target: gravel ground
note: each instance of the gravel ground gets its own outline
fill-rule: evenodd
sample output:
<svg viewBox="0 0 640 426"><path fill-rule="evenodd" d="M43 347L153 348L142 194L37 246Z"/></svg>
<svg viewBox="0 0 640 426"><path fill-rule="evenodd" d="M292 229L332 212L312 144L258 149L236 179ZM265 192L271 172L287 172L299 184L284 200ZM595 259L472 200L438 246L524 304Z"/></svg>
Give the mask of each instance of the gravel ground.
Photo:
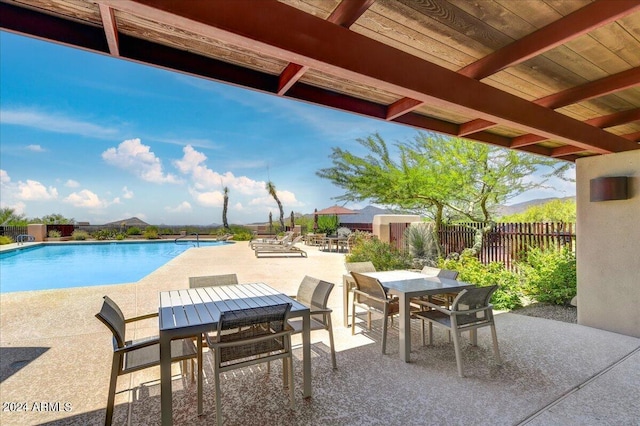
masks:
<svg viewBox="0 0 640 426"><path fill-rule="evenodd" d="M541 303L532 303L532 304L516 310L511 311L511 313L543 318L571 323L577 323L577 308L574 306L563 306Z"/></svg>

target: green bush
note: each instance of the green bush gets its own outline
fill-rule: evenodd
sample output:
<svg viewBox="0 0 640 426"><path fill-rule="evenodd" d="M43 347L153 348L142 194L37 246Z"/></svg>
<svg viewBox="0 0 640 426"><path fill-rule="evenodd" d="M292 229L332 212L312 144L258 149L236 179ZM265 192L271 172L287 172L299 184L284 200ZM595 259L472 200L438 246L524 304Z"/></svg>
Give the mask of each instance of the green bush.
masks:
<svg viewBox="0 0 640 426"><path fill-rule="evenodd" d="M108 240L115 239L118 233L117 231L113 229L107 228L108 229L103 229L96 231L93 233L93 237L97 240Z"/></svg>
<svg viewBox="0 0 640 426"><path fill-rule="evenodd" d="M346 262L354 262L371 261L378 271L402 269L406 269L410 268L412 261L411 256L407 253L398 250L394 247L377 239L356 239L352 252L346 256Z"/></svg>
<svg viewBox="0 0 640 426"><path fill-rule="evenodd" d="M10 237L4 236L0 236L0 245L10 244L14 242L13 241Z"/></svg>
<svg viewBox="0 0 640 426"><path fill-rule="evenodd" d="M51 238L60 238L62 235L60 231L56 230L50 230L48 233L48 237Z"/></svg>
<svg viewBox="0 0 640 426"><path fill-rule="evenodd" d="M143 234L143 237L147 239L158 239L159 237L159 232L158 227L154 226L147 226Z"/></svg>
<svg viewBox="0 0 640 426"><path fill-rule="evenodd" d="M86 240L89 236L89 235L86 231L80 230L74 230L72 234L72 239L75 240Z"/></svg>
<svg viewBox="0 0 640 426"><path fill-rule="evenodd" d="M127 229L126 234L130 236L137 235L141 235L142 233L141 229L137 227L133 226Z"/></svg>
<svg viewBox="0 0 640 426"><path fill-rule="evenodd" d="M466 282L472 283L480 287L497 284L498 288L492 297L492 302L495 308L501 310L511 310L522 306L522 281L520 276L516 273L506 270L503 264L495 262L485 265L480 262L475 256L464 254L458 259L441 260L439 267L446 269L455 270L459 272L458 280Z"/></svg>
<svg viewBox="0 0 640 426"><path fill-rule="evenodd" d="M568 305L576 294L577 284L576 263L575 254L567 248L559 249L550 249L530 248L518 266L526 282L525 290L527 294L539 302L550 303L560 305Z"/></svg>

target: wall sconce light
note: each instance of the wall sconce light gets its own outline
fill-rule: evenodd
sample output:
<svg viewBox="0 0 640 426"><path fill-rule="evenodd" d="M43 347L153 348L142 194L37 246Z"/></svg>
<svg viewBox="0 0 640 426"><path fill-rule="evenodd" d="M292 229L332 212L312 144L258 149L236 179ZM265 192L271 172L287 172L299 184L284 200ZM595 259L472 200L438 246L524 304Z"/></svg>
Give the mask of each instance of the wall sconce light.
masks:
<svg viewBox="0 0 640 426"><path fill-rule="evenodd" d="M616 200L623 200L628 199L628 177L624 176L617 176L615 177L603 177L592 179L590 181L590 201L592 202Z"/></svg>

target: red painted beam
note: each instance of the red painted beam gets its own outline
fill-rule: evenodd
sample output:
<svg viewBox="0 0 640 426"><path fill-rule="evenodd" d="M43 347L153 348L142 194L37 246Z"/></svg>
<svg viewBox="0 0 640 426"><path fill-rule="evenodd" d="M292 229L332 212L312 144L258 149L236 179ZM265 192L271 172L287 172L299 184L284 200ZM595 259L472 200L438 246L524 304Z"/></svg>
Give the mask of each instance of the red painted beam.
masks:
<svg viewBox="0 0 640 426"><path fill-rule="evenodd" d="M476 119L465 123L460 124L459 129L458 136L463 136L483 130L496 126L496 123L480 119Z"/></svg>
<svg viewBox="0 0 640 426"><path fill-rule="evenodd" d="M100 53L109 53L109 49L104 32L100 27L87 25L72 20L60 18L23 7L19 7L5 3L0 3L0 28L6 31L46 41L54 41L64 45Z"/></svg>
<svg viewBox="0 0 640 426"><path fill-rule="evenodd" d="M557 158L567 156L569 155L587 151L585 149L569 145L565 145L567 146L563 146L552 149L551 156L552 157Z"/></svg>
<svg viewBox="0 0 640 426"><path fill-rule="evenodd" d="M526 134L513 138L509 148L519 148L535 144L542 141L550 139L542 136L537 135L533 134Z"/></svg>
<svg viewBox="0 0 640 426"><path fill-rule="evenodd" d="M629 134L623 135L622 136L623 138L634 141L640 142L640 131L636 132L634 132Z"/></svg>
<svg viewBox="0 0 640 426"><path fill-rule="evenodd" d="M479 80L545 52L631 13L640 10L640 2L636 0L598 0L526 36L459 70L460 74Z"/></svg>
<svg viewBox="0 0 640 426"><path fill-rule="evenodd" d="M346 28L351 27L357 20L376 0L342 0L327 19L328 21Z"/></svg>
<svg viewBox="0 0 640 426"><path fill-rule="evenodd" d="M635 109L629 110L619 112L604 116L597 117L584 121L585 123L601 128L605 128L617 126L623 124L629 123L640 119L640 107Z"/></svg>
<svg viewBox="0 0 640 426"><path fill-rule="evenodd" d="M594 81L559 92L533 101L535 104L554 109L605 95L640 85L640 66Z"/></svg>
<svg viewBox="0 0 640 426"><path fill-rule="evenodd" d="M103 4L98 4L103 24L105 35L110 52L112 56L119 56L118 35L117 26L115 18L113 9Z"/></svg>
<svg viewBox="0 0 640 426"><path fill-rule="evenodd" d="M304 74L308 69L308 67L300 65L294 63L290 63L280 75L279 80L279 85L278 89L277 94L281 96L289 90Z"/></svg>
<svg viewBox="0 0 640 426"><path fill-rule="evenodd" d="M403 98L399 100L388 106L387 111L386 120L392 120L415 109L424 104L424 102L417 100L409 98Z"/></svg>

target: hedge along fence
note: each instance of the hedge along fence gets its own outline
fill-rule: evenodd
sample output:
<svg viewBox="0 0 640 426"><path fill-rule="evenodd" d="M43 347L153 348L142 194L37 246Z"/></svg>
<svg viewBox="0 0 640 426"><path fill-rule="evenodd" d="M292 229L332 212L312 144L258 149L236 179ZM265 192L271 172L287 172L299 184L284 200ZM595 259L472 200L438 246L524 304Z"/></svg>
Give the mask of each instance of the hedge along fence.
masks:
<svg viewBox="0 0 640 426"><path fill-rule="evenodd" d="M513 270L518 256L530 247L538 247L543 249L552 248L560 249L566 247L571 251L575 251L575 225L571 223L555 222L548 223L497 223L483 237L482 249L478 256L481 263L486 264L493 262L503 263L508 270ZM439 241L445 257L452 253L461 253L464 249L473 247L476 230L489 226L488 224L479 222L466 222L447 225L443 225L439 232ZM390 224L390 240L393 246L405 250L404 231L410 224Z"/></svg>

